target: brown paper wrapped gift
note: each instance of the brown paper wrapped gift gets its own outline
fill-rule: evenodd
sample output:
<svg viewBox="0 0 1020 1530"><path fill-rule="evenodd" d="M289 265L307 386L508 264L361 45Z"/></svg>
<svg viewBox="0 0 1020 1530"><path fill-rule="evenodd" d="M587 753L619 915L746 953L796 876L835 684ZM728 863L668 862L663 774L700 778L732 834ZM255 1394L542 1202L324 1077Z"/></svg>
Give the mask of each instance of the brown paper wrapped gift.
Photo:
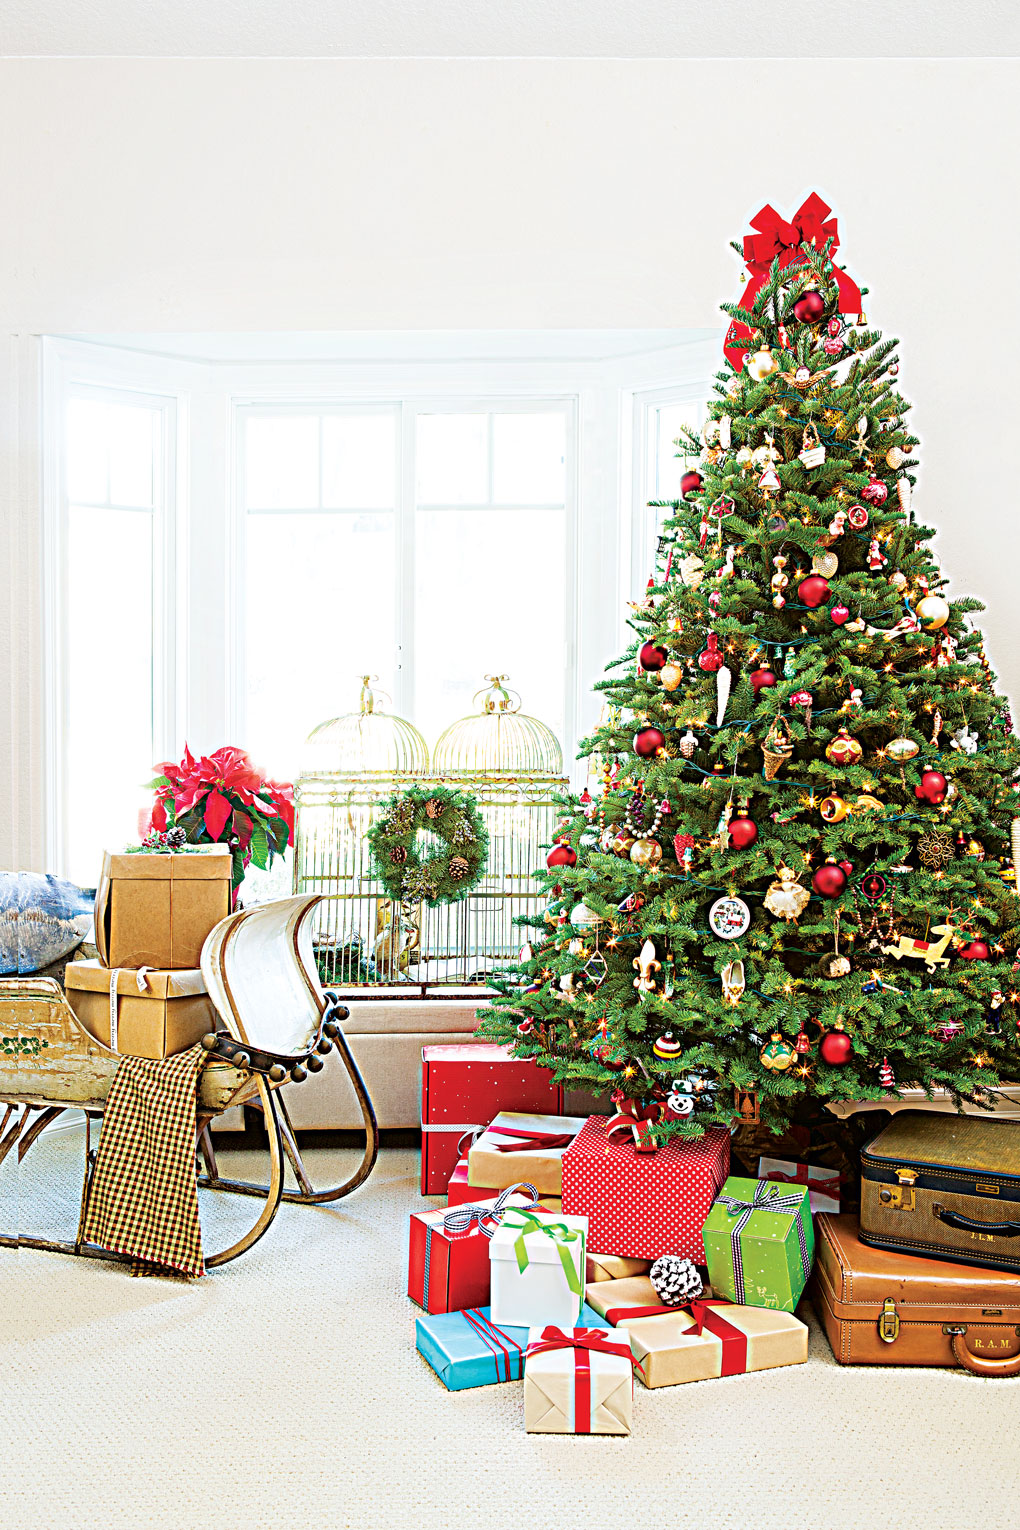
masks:
<svg viewBox="0 0 1020 1530"><path fill-rule="evenodd" d="M93 959L69 963L64 974L68 1001L80 1022L96 1039L122 1053L156 1060L185 1050L217 1026L217 1018L200 970L145 970L106 969ZM112 1036L111 981L116 974L116 1036Z"/></svg>
<svg viewBox="0 0 1020 1530"><path fill-rule="evenodd" d="M630 1434L633 1402L633 1363L630 1355L618 1336L604 1330L546 1328L531 1327L525 1361L524 1387L525 1427L528 1432Z"/></svg>
<svg viewBox="0 0 1020 1530"><path fill-rule="evenodd" d="M653 1388L802 1363L807 1359L808 1327L790 1313L735 1304L706 1296L679 1308L663 1308L649 1279L634 1278L597 1283L586 1290L586 1301L606 1319L627 1332L638 1373L647 1387ZM658 1302L659 1312L650 1311Z"/></svg>
<svg viewBox="0 0 1020 1530"><path fill-rule="evenodd" d="M617 1255L596 1253L589 1250L586 1255L586 1282L602 1282L644 1276L648 1274L653 1261L645 1259L625 1258Z"/></svg>
<svg viewBox="0 0 1020 1530"><path fill-rule="evenodd" d="M588 1118L503 1111L491 1123L468 1151L468 1184L473 1187L501 1189L521 1181L533 1184L542 1195L561 1196L562 1156Z"/></svg>
<svg viewBox="0 0 1020 1530"><path fill-rule="evenodd" d="M203 943L214 926L230 912L231 855L227 845L214 844L176 853L106 853L96 896L95 913L95 942L101 963L107 967L174 969L198 969Z"/></svg>

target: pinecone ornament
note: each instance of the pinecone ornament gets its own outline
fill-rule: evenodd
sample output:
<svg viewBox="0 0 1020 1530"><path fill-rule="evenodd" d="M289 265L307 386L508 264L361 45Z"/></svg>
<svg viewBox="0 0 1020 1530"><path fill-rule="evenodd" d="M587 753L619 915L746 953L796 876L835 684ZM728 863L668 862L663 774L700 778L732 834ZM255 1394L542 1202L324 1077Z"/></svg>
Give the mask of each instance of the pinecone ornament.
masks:
<svg viewBox="0 0 1020 1530"><path fill-rule="evenodd" d="M649 1277L657 1293L665 1305L680 1306L700 1296L704 1288L696 1266L691 1259L673 1255L663 1255L652 1264Z"/></svg>
<svg viewBox="0 0 1020 1530"><path fill-rule="evenodd" d="M184 848L187 843L187 833L182 827L176 826L166 831L165 839L166 847L172 851L178 851Z"/></svg>

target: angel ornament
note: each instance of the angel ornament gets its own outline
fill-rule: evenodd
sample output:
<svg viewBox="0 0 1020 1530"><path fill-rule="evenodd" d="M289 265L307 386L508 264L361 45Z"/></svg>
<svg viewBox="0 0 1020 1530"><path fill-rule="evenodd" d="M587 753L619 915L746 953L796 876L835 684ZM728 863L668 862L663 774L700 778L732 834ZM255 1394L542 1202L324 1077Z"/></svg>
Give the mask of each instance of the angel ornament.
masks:
<svg viewBox="0 0 1020 1530"><path fill-rule="evenodd" d="M777 880L770 884L764 899L765 908L775 916L790 921L796 920L804 911L810 900L810 892L799 884L799 875L786 865L781 865L777 870Z"/></svg>

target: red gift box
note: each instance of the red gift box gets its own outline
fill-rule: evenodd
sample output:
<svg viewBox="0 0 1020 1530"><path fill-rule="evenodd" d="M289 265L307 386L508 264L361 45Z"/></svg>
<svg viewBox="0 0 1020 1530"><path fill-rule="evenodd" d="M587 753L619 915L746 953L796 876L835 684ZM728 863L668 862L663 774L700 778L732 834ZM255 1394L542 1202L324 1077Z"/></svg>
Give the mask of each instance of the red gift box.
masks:
<svg viewBox="0 0 1020 1530"><path fill-rule="evenodd" d="M701 1228L729 1172L730 1134L724 1127L707 1130L700 1140L683 1141L673 1138L653 1153L637 1152L633 1142L605 1136L609 1117L592 1116L562 1158L562 1213L589 1217L588 1245L626 1258L655 1259L664 1254L673 1254L706 1264Z"/></svg>
<svg viewBox="0 0 1020 1530"><path fill-rule="evenodd" d="M490 1281L489 1237L499 1223L501 1210L508 1205L543 1211L527 1192L507 1190L492 1198L473 1201L471 1207L412 1213L410 1219L408 1279L408 1296L430 1313L442 1313L489 1305ZM496 1213L487 1221L488 1235L469 1211L484 1208Z"/></svg>
<svg viewBox="0 0 1020 1530"><path fill-rule="evenodd" d="M489 1124L501 1110L563 1114L563 1086L554 1081L550 1072L529 1059L513 1059L509 1046L492 1043L423 1046L421 1121L422 1125L421 1188L422 1195L443 1195L459 1158L458 1145L464 1134Z"/></svg>

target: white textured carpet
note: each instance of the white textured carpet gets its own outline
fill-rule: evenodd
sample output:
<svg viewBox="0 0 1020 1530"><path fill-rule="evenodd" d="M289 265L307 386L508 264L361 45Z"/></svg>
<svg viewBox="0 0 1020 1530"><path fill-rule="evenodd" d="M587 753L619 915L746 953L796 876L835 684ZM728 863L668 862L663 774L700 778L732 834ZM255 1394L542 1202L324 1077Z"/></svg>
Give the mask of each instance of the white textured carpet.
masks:
<svg viewBox="0 0 1020 1530"><path fill-rule="evenodd" d="M716 1530L1003 1530L1018 1524L1020 1381L990 1382L959 1373L902 1368L839 1368L812 1315L811 1358L806 1366L649 1392L637 1385L633 1435L622 1439L530 1436L523 1433L521 1383L448 1394L414 1348L415 1308L405 1297L407 1213L422 1206L414 1153L386 1150L369 1184L334 1211L285 1206L257 1249L197 1283L131 1278L123 1267L38 1253L0 1251L0 1500L5 1524L30 1530L165 1527L169 1530L337 1530L435 1526L447 1530L579 1530L580 1526ZM18 1178L22 1226L73 1234L79 1145L71 1133L34 1148ZM308 1155L317 1176L341 1169L351 1155L320 1150ZM5 1171L0 1193L7 1228L13 1212L13 1176ZM236 1154L223 1160L226 1172L252 1174L255 1159ZM255 1203L230 1197L229 1211L250 1214Z"/></svg>

